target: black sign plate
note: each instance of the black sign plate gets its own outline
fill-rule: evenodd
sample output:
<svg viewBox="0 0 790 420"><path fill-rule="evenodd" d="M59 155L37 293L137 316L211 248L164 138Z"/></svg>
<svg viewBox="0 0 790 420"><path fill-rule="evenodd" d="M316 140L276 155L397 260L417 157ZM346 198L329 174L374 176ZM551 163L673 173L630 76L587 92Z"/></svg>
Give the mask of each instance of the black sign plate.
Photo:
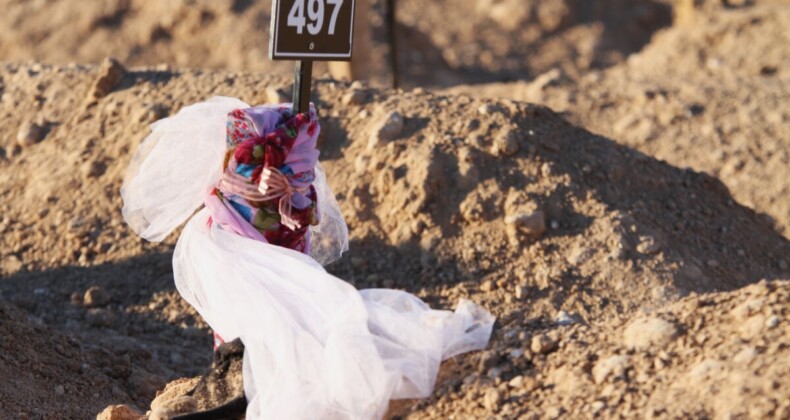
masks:
<svg viewBox="0 0 790 420"><path fill-rule="evenodd" d="M353 42L353 29L355 0L273 0L269 55L272 60L319 60L350 61Z"/></svg>

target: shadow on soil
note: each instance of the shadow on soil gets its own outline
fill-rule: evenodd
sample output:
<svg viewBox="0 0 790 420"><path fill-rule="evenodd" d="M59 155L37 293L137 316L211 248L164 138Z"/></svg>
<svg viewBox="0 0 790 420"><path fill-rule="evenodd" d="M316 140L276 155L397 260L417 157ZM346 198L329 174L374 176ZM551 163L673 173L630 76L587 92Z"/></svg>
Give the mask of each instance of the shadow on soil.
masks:
<svg viewBox="0 0 790 420"><path fill-rule="evenodd" d="M590 67L600 69L611 66L630 54L640 51L651 39L655 32L672 24L672 7L665 2L616 0L612 1L564 0L564 6L567 12L553 29L546 30L541 37L533 41L524 41L523 34L541 27L539 2L525 2L523 6L530 9L527 20L516 31L507 31L492 21L486 22L475 29L481 34L497 32L504 32L495 36L478 35L476 42L481 51L496 51L502 48L495 43L508 42L512 44L505 55L495 57L501 63L495 66L483 65L477 60L470 64L454 67L445 62L442 50L435 45L430 35L413 26L397 23L398 74L404 87L424 86L439 87L448 87L461 84L473 84L530 80L553 67L560 67L568 62L589 60L581 55L573 41L566 45L562 38L578 36L570 33L574 28L584 25L594 25L602 28L599 42L595 46ZM565 50L552 59L546 50L556 50L560 46ZM377 41L385 44L389 42L384 33L375 33ZM534 68L542 69L535 74ZM546 61L555 61L549 66Z"/></svg>

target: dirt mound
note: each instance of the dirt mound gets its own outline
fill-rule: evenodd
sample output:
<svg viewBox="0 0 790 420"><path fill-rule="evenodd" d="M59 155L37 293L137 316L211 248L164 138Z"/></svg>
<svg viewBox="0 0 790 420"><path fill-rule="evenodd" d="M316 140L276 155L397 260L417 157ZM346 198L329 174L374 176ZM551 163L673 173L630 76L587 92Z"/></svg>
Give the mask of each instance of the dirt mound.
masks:
<svg viewBox="0 0 790 420"><path fill-rule="evenodd" d="M770 216L785 236L790 235L790 187L788 169L790 162L790 113L786 99L790 94L790 74L782 64L790 61L790 52L784 46L790 39L790 30L786 24L790 17L790 7L779 2L737 9L721 9L697 15L695 21L660 33L644 51L629 58L628 62L603 72L593 72L576 81L557 70L545 74L530 83L455 88L454 93L462 92L499 98L505 97L547 104L553 109L567 113L573 121L650 155L675 165L709 173L721 179L740 202Z"/></svg>
<svg viewBox="0 0 790 420"><path fill-rule="evenodd" d="M315 99L322 115L322 159L351 230L351 252L330 270L360 287L392 287L410 290L437 307L449 307L461 296L480 302L500 318L491 350L519 360L496 370L500 360L479 362L480 355L470 355L447 365L435 404L422 401L413 409L422 414L471 410L478 391L532 371L540 383L550 374L523 355L550 353L558 342L549 335L558 323L587 323L612 328L639 310L656 310L688 293L734 289L760 280L790 278L786 259L790 246L764 219L732 198L720 182L706 174L680 169L572 125L548 109L524 103L431 94L420 89L407 93L380 90L318 80ZM217 94L236 96L250 103L264 103L266 87L281 87L288 82L260 74L203 71L125 70L109 63L102 67L4 64L0 71L3 88L0 131L12 134L32 125L40 128L33 140L26 136L0 138L4 156L0 162L2 294L49 326L98 345L131 364L130 379L139 371L141 386L123 385L114 402L131 402L143 407L165 380L200 373L210 359L210 337L204 322L173 291L170 261L175 234L161 245L150 245L135 237L122 222L118 190L130 155L148 132L147 124L186 105ZM510 399L486 397L490 412L501 410ZM538 406L554 398L513 400L519 406Z"/></svg>
<svg viewBox="0 0 790 420"><path fill-rule="evenodd" d="M525 319L521 328L506 329L492 349L479 355L477 372L446 365L447 375L433 398L401 412L407 418L487 417L493 415L505 418L584 418L588 417L619 418L787 418L790 414L790 405L786 399L790 366L786 338L790 330L786 321L790 290L790 281L760 283L734 292L693 296L659 309L622 320L590 325L573 321L542 324L536 320Z"/></svg>
<svg viewBox="0 0 790 420"><path fill-rule="evenodd" d="M534 1L491 0L483 2L452 0L433 2L398 0L400 65L401 78L406 85L446 85L499 80L526 79L558 65L573 74L619 62L628 54L642 48L654 31L671 23L671 10L666 1L643 0L591 1L566 0ZM0 6L5 12L0 18L0 57L6 60L38 60L51 63L97 63L106 56L116 56L129 65L154 65L165 63L182 67L218 68L242 71L268 70L288 75L292 64L267 60L268 31L271 3L245 0L185 0L162 2L138 0L105 0L86 3L75 0L29 1L2 0ZM371 58L374 81L382 85L389 81L387 29L384 24L384 0L374 2L370 19L375 33ZM326 69L321 63L316 69L319 74ZM447 22L464 22L460 25L447 25Z"/></svg>

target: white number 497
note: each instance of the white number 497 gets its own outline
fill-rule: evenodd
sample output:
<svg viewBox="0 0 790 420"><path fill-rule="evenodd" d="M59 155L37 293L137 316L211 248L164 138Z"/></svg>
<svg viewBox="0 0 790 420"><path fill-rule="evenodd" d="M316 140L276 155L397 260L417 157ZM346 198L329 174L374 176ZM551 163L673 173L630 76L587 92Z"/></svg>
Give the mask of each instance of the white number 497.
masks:
<svg viewBox="0 0 790 420"><path fill-rule="evenodd" d="M305 26L311 35L316 35L320 33L324 24L325 12L325 3L333 6L331 17L329 22L328 31L328 35L334 35L336 25L337 17L344 0L296 0L288 14L287 21L287 26L296 28L297 34L302 34ZM305 1L307 1L307 20L305 17Z"/></svg>

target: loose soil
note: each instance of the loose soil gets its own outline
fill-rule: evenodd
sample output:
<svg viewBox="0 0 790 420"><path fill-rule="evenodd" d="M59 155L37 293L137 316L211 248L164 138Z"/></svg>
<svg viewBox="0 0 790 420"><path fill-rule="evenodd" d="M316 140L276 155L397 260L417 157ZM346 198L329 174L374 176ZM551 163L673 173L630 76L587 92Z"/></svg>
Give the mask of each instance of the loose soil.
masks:
<svg viewBox="0 0 790 420"><path fill-rule="evenodd" d="M582 66L567 57L488 68L479 53L500 41L508 42L494 62L531 51L557 51L549 46L598 23L562 24L523 44L481 33L481 51L461 54L471 34L449 26L437 25L431 37L447 37L442 58L454 84L497 80L497 85L456 86L453 91L391 90L318 78L314 98L322 119L322 161L350 228L351 252L328 270L358 287L392 287L414 292L433 306L450 309L459 298L474 299L499 317L489 350L463 356L445 363L433 398L393 404L390 414L402 418L558 418L605 417L790 418L790 244L786 174L788 108L786 7L778 2L733 9L710 6L695 26L677 26L662 32L638 54L622 60L615 53L641 47L637 37ZM167 382L200 375L211 365L211 330L174 290L170 258L178 234L152 245L136 237L122 221L119 189L132 153L148 133L148 125L184 106L216 95L236 96L249 103L267 103L271 90L290 86L287 71L241 71L226 62L180 63L232 69L20 63L29 60L98 62L103 55L81 55L57 25L40 25L41 57L0 42L3 58L17 60L0 64L0 412L12 418L91 417L110 404L125 404L144 413ZM85 28L96 46L128 45L113 52L129 63L152 63L134 52L124 36L152 21L142 3L122 2L125 12L101 12ZM202 27L222 33L221 22L244 24L248 13L263 19L268 7L245 2L195 2L169 5L198 19L206 8L221 7ZM434 5L403 1L402 25L427 31L421 19L480 15L459 2L443 16ZM38 2L13 3L20 38L34 27ZM549 26L552 14L534 6L523 20ZM43 32L61 35L65 54L59 59ZM540 74L532 83L500 84L512 74ZM404 121L402 129L383 135L380 129L388 120ZM142 41L138 54L160 51ZM157 44L181 39L177 34L159 39Z"/></svg>

